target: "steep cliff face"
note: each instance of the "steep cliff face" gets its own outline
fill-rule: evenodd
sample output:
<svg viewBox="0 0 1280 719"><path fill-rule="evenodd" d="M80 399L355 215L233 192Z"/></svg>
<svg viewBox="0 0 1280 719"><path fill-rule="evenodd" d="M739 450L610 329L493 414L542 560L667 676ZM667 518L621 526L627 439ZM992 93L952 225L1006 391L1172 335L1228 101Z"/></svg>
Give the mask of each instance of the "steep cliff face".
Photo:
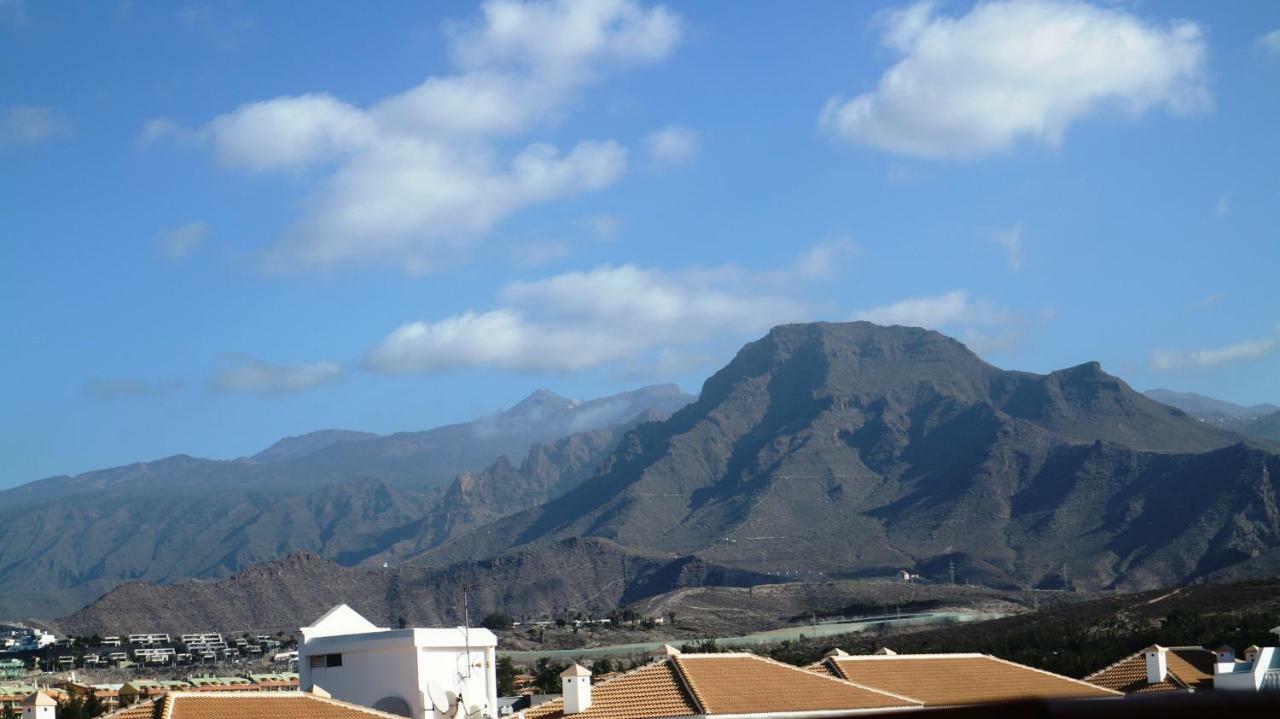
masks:
<svg viewBox="0 0 1280 719"><path fill-rule="evenodd" d="M717 564L758 571L822 571L853 576L881 574L902 566L936 574L953 565L965 579L1003 585L1089 587L1149 587L1192 579L1279 546L1274 519L1277 455L1139 394L1094 362L1040 376L989 366L954 339L916 328L849 323L783 326L744 348L731 363L707 381L699 400L663 423L642 426L627 436L594 476L562 497L459 537L424 555L424 562L446 563L577 536L604 538L635 550L695 555Z"/></svg>

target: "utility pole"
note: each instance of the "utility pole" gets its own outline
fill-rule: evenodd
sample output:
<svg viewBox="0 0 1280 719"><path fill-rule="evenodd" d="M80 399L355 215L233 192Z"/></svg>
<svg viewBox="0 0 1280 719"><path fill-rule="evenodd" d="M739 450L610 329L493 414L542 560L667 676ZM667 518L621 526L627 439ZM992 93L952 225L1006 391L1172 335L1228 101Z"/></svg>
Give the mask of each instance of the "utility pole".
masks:
<svg viewBox="0 0 1280 719"><path fill-rule="evenodd" d="M954 560L949 560L949 564L950 584L955 585L956 584L955 569Z"/></svg>

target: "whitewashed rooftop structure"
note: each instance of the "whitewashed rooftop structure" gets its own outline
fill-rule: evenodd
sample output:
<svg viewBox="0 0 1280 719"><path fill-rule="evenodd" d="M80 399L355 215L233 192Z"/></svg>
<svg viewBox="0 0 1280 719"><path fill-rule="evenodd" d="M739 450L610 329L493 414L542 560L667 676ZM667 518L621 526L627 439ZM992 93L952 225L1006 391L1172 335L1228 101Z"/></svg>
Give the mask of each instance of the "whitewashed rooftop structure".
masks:
<svg viewBox="0 0 1280 719"><path fill-rule="evenodd" d="M1263 647L1251 646L1245 649L1243 657L1236 657L1229 646L1221 648L1217 651L1217 661L1214 666L1213 686L1215 691L1273 691L1280 690L1280 647ZM1280 633L1278 626L1273 632Z"/></svg>
<svg viewBox="0 0 1280 719"><path fill-rule="evenodd" d="M377 626L346 605L336 606L308 627L302 627L298 663L302 690L308 691L317 686L331 694L333 698L416 719L476 719L497 717L496 674L496 636L486 629L461 627L389 629Z"/></svg>

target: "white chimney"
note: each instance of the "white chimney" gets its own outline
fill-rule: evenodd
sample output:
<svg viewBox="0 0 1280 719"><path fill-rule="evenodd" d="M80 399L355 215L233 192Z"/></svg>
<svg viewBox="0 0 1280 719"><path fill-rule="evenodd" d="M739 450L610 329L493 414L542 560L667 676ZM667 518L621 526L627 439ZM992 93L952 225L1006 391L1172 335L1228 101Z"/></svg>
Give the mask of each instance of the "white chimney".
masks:
<svg viewBox="0 0 1280 719"><path fill-rule="evenodd" d="M56 701L42 691L38 691L24 699L22 706L22 719L56 719Z"/></svg>
<svg viewBox="0 0 1280 719"><path fill-rule="evenodd" d="M1251 663L1255 661L1259 652L1259 647L1255 645L1251 645L1246 648L1244 653L1245 661Z"/></svg>
<svg viewBox="0 0 1280 719"><path fill-rule="evenodd" d="M1146 660L1147 674L1147 680L1149 684L1154 684L1162 682L1166 679L1168 670L1167 663L1167 649L1158 645L1153 645L1144 651Z"/></svg>
<svg viewBox="0 0 1280 719"><path fill-rule="evenodd" d="M592 705L591 672L579 664L574 663L560 675L562 680L562 692L565 716L572 715L586 711Z"/></svg>
<svg viewBox="0 0 1280 719"><path fill-rule="evenodd" d="M1230 645L1224 645L1215 650L1216 660L1217 663L1233 663L1235 660L1235 651Z"/></svg>
<svg viewBox="0 0 1280 719"><path fill-rule="evenodd" d="M681 651L668 644L664 644L650 653L650 658L656 660L666 660L667 658L680 655Z"/></svg>

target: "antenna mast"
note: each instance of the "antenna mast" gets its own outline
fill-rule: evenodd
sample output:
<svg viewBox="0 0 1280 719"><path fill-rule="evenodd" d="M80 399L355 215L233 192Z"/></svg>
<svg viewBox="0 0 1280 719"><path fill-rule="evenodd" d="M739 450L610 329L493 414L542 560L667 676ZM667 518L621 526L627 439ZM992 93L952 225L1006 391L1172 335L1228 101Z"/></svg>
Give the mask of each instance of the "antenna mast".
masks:
<svg viewBox="0 0 1280 719"><path fill-rule="evenodd" d="M464 580L462 583L462 590L464 613L464 641L466 649L466 672L465 677L469 679L471 676L471 664L472 654L469 639L469 611L468 592L471 587L470 582Z"/></svg>

